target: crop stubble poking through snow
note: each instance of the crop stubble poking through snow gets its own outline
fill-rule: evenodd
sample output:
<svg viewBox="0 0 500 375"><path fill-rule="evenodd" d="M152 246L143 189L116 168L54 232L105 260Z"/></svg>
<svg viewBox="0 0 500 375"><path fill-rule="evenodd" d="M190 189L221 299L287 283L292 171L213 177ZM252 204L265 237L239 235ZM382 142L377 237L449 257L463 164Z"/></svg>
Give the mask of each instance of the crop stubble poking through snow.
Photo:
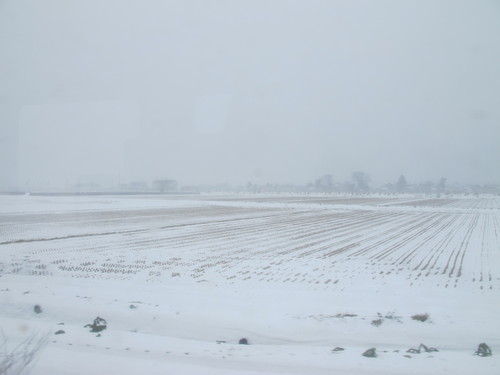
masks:
<svg viewBox="0 0 500 375"><path fill-rule="evenodd" d="M1 215L0 222L3 273L100 279L139 279L151 282L171 282L173 278L198 282L237 283L246 281L282 284L311 284L332 289L345 288L368 278L372 284L384 285L393 282L449 288L455 288L461 284L482 289L492 289L500 287L498 271L499 223L498 207L489 201L477 199L434 199L414 200L407 204L381 199L290 199L260 199L242 201L224 199L197 206L165 208L79 211L75 212L11 213Z"/></svg>

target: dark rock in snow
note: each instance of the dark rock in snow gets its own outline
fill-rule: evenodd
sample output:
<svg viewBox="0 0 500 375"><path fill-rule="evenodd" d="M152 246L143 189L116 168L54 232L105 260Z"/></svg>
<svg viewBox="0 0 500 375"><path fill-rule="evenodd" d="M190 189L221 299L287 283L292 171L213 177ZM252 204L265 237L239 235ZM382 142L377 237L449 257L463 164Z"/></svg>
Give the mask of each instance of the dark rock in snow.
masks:
<svg viewBox="0 0 500 375"><path fill-rule="evenodd" d="M335 348L331 350L334 352L344 351L345 349L341 347L335 347Z"/></svg>
<svg viewBox="0 0 500 375"><path fill-rule="evenodd" d="M367 350L362 354L362 355L369 358L373 358L377 357L376 350L376 348L371 348Z"/></svg>
<svg viewBox="0 0 500 375"><path fill-rule="evenodd" d="M62 334L65 334L65 331L63 330L59 330L54 333L56 335Z"/></svg>
<svg viewBox="0 0 500 375"><path fill-rule="evenodd" d="M492 352L490 347L485 343L480 343L482 344L479 344L478 348L474 354L479 356L484 357L492 356Z"/></svg>
<svg viewBox="0 0 500 375"><path fill-rule="evenodd" d="M99 317L98 317L94 320L93 324L88 324L83 327L89 327L91 328L91 332L100 332L107 328L107 321Z"/></svg>
<svg viewBox="0 0 500 375"><path fill-rule="evenodd" d="M249 344L247 339L245 338L243 338L239 340L239 344L242 345L247 345Z"/></svg>
<svg viewBox="0 0 500 375"><path fill-rule="evenodd" d="M43 310L42 309L40 305L35 305L34 308L34 312L38 314L42 313Z"/></svg>

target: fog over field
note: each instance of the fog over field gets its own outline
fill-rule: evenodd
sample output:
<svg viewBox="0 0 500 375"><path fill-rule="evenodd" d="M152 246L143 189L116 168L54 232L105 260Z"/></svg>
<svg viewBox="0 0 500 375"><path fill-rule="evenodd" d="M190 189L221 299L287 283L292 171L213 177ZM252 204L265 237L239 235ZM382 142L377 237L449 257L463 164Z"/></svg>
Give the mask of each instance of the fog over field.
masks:
<svg viewBox="0 0 500 375"><path fill-rule="evenodd" d="M487 0L0 0L0 375L136 375L331 375L500 375L500 1Z"/></svg>
<svg viewBox="0 0 500 375"><path fill-rule="evenodd" d="M91 181L107 186L123 182L173 178L185 184L218 183L307 183L324 174L332 174L336 181L349 179L352 171L365 171L379 184L395 180L401 174L416 182L447 177L449 181L469 183L499 183L500 139L500 5L495 1L221 1L66 1L2 0L0 6L0 188L4 190L28 189L34 186L58 188Z"/></svg>

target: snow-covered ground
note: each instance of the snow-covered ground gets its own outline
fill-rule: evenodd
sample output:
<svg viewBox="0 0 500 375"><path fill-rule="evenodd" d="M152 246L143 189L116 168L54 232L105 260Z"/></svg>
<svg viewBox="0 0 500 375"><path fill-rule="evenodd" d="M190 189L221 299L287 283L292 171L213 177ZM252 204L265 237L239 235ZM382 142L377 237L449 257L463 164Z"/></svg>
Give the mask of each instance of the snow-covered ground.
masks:
<svg viewBox="0 0 500 375"><path fill-rule="evenodd" d="M500 199L496 197L470 197L364 196L237 195L227 196L194 196L129 196L82 197L0 196L0 323L8 349L35 333L48 339L30 369L31 374L100 374L112 371L126 374L296 374L500 374L500 244ZM109 324L100 336L83 327L99 315ZM493 349L492 358L472 355L482 341ZM429 353L406 353L422 343L439 351ZM366 358L360 354L370 348L377 348L377 358ZM412 319L414 314L429 314L427 322ZM247 338L250 345L238 345L240 338ZM35 314L35 304L44 311Z"/></svg>

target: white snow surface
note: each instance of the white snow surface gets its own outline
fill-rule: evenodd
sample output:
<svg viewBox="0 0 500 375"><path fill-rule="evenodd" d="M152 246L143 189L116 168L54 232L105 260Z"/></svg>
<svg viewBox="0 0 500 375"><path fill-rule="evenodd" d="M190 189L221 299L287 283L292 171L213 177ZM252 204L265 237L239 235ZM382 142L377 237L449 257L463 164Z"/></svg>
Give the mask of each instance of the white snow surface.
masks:
<svg viewBox="0 0 500 375"><path fill-rule="evenodd" d="M500 374L500 199L496 197L455 197L315 195L197 195L193 196L0 196L0 325L7 352L32 334L46 337L46 343L28 369L29 374L295 374ZM83 327L99 315L109 323L100 336ZM493 350L493 357L480 357L472 354L483 341ZM439 352L412 354L406 351L423 343ZM377 348L377 358L365 358L361 353L370 348ZM425 323L412 319L414 314L429 314ZM240 338L248 338L249 345L238 345ZM34 305L40 305L43 311L35 314Z"/></svg>

